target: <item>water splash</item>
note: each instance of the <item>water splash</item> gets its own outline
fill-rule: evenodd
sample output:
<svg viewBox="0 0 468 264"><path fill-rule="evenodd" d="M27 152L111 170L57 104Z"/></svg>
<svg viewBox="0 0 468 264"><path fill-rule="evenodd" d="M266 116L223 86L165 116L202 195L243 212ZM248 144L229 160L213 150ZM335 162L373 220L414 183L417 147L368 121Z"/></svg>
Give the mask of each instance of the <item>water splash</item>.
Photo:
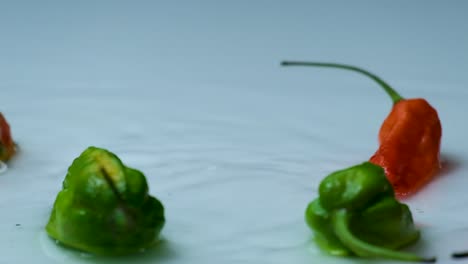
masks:
<svg viewBox="0 0 468 264"><path fill-rule="evenodd" d="M0 162L0 174L1 174L7 171L8 169L8 168L7 164L1 161Z"/></svg>

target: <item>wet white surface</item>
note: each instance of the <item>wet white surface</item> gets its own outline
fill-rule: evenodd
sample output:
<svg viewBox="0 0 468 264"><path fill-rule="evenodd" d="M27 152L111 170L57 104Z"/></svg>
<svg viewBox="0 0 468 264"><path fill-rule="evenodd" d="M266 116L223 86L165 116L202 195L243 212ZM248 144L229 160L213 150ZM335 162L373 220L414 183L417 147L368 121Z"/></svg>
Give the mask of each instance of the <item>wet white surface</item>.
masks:
<svg viewBox="0 0 468 264"><path fill-rule="evenodd" d="M373 81L353 73L309 68L280 68L281 59L310 60L314 59L349 63L364 67L378 74L406 97L424 97L438 110L443 126L443 155L445 162L442 174L419 193L406 201L423 233L422 240L409 250L425 255L437 255L442 263L450 263L449 253L468 248L468 166L468 148L466 119L468 94L468 63L467 4L457 1L447 4L424 1L395 1L379 4L369 1L358 1L352 5L337 1L318 2L300 1L287 3L252 1L179 3L82 1L74 4L48 1L23 4L0 4L0 27L2 34L0 45L0 109L8 120L21 151L0 176L0 263L338 263L391 263L330 257L319 251L311 241L311 233L302 218L307 203L316 197L316 186L330 172L367 160L377 148L377 132L390 107L390 101ZM99 258L58 247L43 231L56 195L69 165L90 144L116 152L126 164L144 171L152 193L165 204L167 221L162 233L163 241L158 249L125 258Z"/></svg>

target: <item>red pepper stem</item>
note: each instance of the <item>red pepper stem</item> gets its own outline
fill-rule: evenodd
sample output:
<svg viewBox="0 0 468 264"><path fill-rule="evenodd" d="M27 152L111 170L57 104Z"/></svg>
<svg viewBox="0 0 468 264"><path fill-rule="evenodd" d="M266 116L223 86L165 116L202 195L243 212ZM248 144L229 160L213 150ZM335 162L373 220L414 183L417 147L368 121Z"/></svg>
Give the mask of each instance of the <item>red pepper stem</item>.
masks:
<svg viewBox="0 0 468 264"><path fill-rule="evenodd" d="M283 66L306 66L321 67L336 68L348 70L360 73L365 75L377 82L391 98L395 105L398 101L405 99L400 95L389 85L379 77L368 71L361 68L350 65L340 64L336 63L314 62L289 61L284 61L280 64Z"/></svg>

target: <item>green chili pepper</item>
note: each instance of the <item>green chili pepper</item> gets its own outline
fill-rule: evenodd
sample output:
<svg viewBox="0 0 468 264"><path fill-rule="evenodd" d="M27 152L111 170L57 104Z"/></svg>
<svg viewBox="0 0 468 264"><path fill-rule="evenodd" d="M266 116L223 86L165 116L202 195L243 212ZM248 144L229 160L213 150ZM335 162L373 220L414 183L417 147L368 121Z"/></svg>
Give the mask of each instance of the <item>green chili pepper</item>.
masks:
<svg viewBox="0 0 468 264"><path fill-rule="evenodd" d="M314 232L317 244L324 250L333 255L355 255L363 257L377 257L409 261L434 262L435 258L426 259L413 254L395 251L400 248L416 242L421 235L414 225L411 213L407 205L400 203L395 199L394 192L381 167L365 161L365 163L332 173L321 182L319 188L319 197L309 204L306 211L306 221Z"/></svg>
<svg viewBox="0 0 468 264"><path fill-rule="evenodd" d="M115 255L131 253L149 247L153 245L165 222L163 206L160 201L148 194L148 186L144 175L139 171L125 166L116 155L106 150L94 147L89 147L72 163L64 180L62 190L58 193L46 230L50 236L67 246L96 254L110 254Z"/></svg>

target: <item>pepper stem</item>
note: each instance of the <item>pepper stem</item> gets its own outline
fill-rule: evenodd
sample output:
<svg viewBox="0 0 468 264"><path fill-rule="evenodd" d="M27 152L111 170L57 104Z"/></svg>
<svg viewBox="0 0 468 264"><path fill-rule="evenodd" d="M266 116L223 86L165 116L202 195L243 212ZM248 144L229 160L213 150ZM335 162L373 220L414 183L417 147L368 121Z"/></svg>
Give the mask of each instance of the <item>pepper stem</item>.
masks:
<svg viewBox="0 0 468 264"><path fill-rule="evenodd" d="M351 216L346 209L341 209L334 212L332 220L333 227L336 234L343 244L352 250L356 255L364 257L380 257L384 258L404 261L421 262L432 263L436 261L436 258L424 258L414 254L396 251L389 249L369 244L359 239L353 235L349 228L349 223Z"/></svg>
<svg viewBox="0 0 468 264"><path fill-rule="evenodd" d="M398 101L405 99L401 95L396 92L393 88L379 77L368 71L361 68L349 65L335 63L313 62L286 61L284 61L280 64L283 66L308 66L321 67L336 68L348 70L360 73L365 75L377 82L391 98L395 105Z"/></svg>

